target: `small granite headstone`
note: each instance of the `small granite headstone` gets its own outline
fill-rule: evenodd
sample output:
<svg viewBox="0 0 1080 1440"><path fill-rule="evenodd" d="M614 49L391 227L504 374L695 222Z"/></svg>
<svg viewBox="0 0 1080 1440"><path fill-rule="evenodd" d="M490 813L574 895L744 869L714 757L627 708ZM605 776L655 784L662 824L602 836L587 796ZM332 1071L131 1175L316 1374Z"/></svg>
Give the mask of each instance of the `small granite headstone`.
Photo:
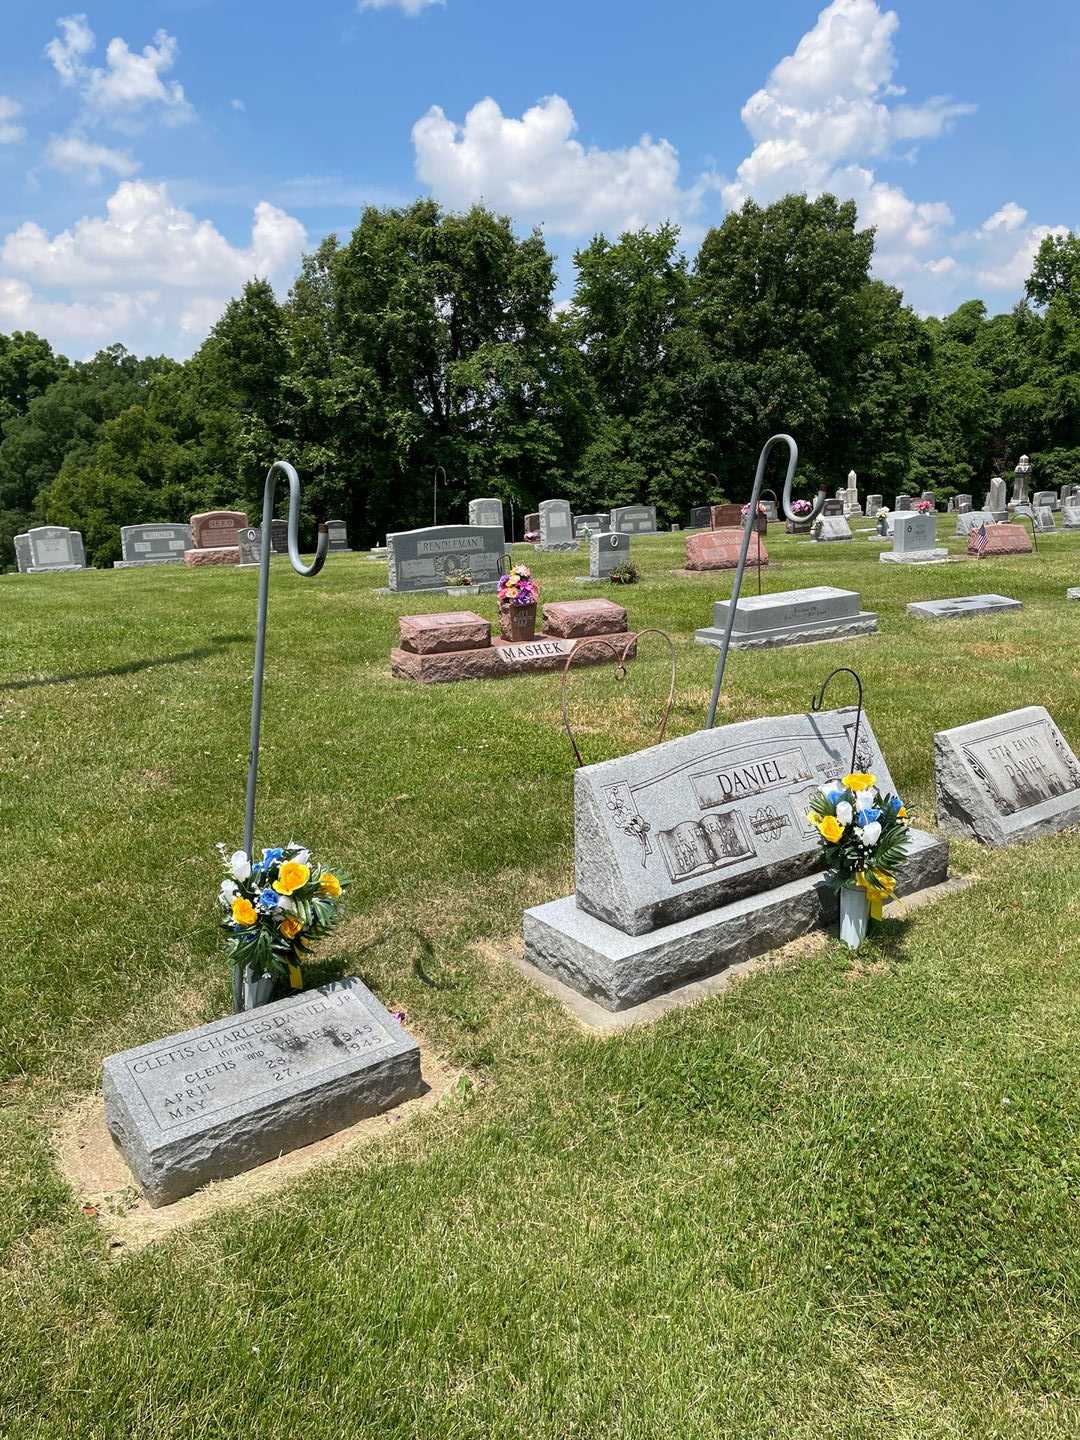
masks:
<svg viewBox="0 0 1080 1440"><path fill-rule="evenodd" d="M193 546L184 553L184 563L190 566L198 566L228 564L239 564L240 560L238 541L238 530L249 527L246 513L235 511L213 511L190 516Z"/></svg>
<svg viewBox="0 0 1080 1440"><path fill-rule="evenodd" d="M901 513L915 510L916 502L915 497L908 495L899 495L895 499L893 510Z"/></svg>
<svg viewBox="0 0 1080 1440"><path fill-rule="evenodd" d="M592 533L589 538L589 580L606 580L614 569L625 563L630 557L630 534Z"/></svg>
<svg viewBox="0 0 1080 1440"><path fill-rule="evenodd" d="M577 542L574 537L571 509L567 501L558 499L541 502L539 509L540 546L541 550L558 551L568 551L577 549Z"/></svg>
<svg viewBox="0 0 1080 1440"><path fill-rule="evenodd" d="M730 644L735 649L767 648L836 639L845 639L876 632L877 614L861 611L859 593L830 586L818 586L757 596L739 597ZM715 602L713 625L695 632L695 642L719 647L722 643L731 609L730 599Z"/></svg>
<svg viewBox="0 0 1080 1440"><path fill-rule="evenodd" d="M972 496L966 493L962 493L954 496L954 509L957 514L965 514L971 512L972 508Z"/></svg>
<svg viewBox="0 0 1080 1440"><path fill-rule="evenodd" d="M711 506L699 506L691 509L690 514L690 528L709 528L711 523Z"/></svg>
<svg viewBox="0 0 1080 1440"><path fill-rule="evenodd" d="M1053 490L1042 490L1035 492L1032 503L1036 514L1042 506L1056 511L1060 505L1057 492Z"/></svg>
<svg viewBox="0 0 1080 1440"><path fill-rule="evenodd" d="M925 490L927 491L922 492L920 499L921 503L928 503L936 509L936 497L933 491Z"/></svg>
<svg viewBox="0 0 1080 1440"><path fill-rule="evenodd" d="M125 526L121 528L122 560L114 562L114 568L131 568L183 562L183 554L193 543L192 529L189 525L160 522Z"/></svg>
<svg viewBox="0 0 1080 1440"><path fill-rule="evenodd" d="M1036 507L1034 518L1034 528L1039 533L1054 532L1056 528L1053 510L1048 506Z"/></svg>
<svg viewBox="0 0 1080 1440"><path fill-rule="evenodd" d="M986 524L988 528L997 522L993 513L988 510L970 511L958 514L955 532L956 537L966 537L975 529L979 528L982 524Z"/></svg>
<svg viewBox="0 0 1080 1440"><path fill-rule="evenodd" d="M883 507L883 496L879 494L871 494L867 496L866 507L866 513L868 517L875 518L878 511Z"/></svg>
<svg viewBox="0 0 1080 1440"><path fill-rule="evenodd" d="M28 573L32 564L32 556L29 535L25 533L14 536L14 544L17 566L19 573Z"/></svg>
<svg viewBox="0 0 1080 1440"><path fill-rule="evenodd" d="M29 543L31 564L28 568L28 573L84 569L85 559L81 534L66 527L56 526L33 527L26 533Z"/></svg>
<svg viewBox="0 0 1080 1440"><path fill-rule="evenodd" d="M343 520L326 520L326 527L328 542L328 551L333 552L348 552L350 548L348 543L347 526Z"/></svg>
<svg viewBox="0 0 1080 1440"><path fill-rule="evenodd" d="M735 503L727 503L710 507L710 524L712 528L717 529L737 527L741 528L743 523L742 508L741 504Z"/></svg>
<svg viewBox="0 0 1080 1440"><path fill-rule="evenodd" d="M845 515L844 502L840 499L833 498L825 501L821 514L830 517Z"/></svg>
<svg viewBox="0 0 1080 1440"><path fill-rule="evenodd" d="M967 836L996 848L1054 833L1080 823L1080 763L1046 709L1032 706L935 734L935 785L939 827L949 834Z"/></svg>
<svg viewBox="0 0 1080 1440"><path fill-rule="evenodd" d="M1022 603L1014 599L996 594L981 594L910 603L906 607L907 613L917 618L930 619L941 619L964 618L982 614L1022 610Z"/></svg>
<svg viewBox="0 0 1080 1440"><path fill-rule="evenodd" d="M244 527L237 531L237 538L240 555L239 562L240 567L258 566L261 561L261 527Z"/></svg>
<svg viewBox="0 0 1080 1440"><path fill-rule="evenodd" d="M1007 499L1007 483L1002 477L995 477L991 480L986 502L985 508L998 515L1006 515L1008 510Z"/></svg>
<svg viewBox="0 0 1080 1440"><path fill-rule="evenodd" d="M497 590L505 548L505 539L501 528L493 526L443 525L387 535L389 590L414 593L445 590L452 572L468 572L472 578L472 589L480 592Z"/></svg>
<svg viewBox="0 0 1080 1440"><path fill-rule="evenodd" d="M610 528L612 533L626 533L633 534L654 533L657 527L655 506L630 505L612 508Z"/></svg>
<svg viewBox="0 0 1080 1440"><path fill-rule="evenodd" d="M153 1207L170 1204L211 1181L235 1175L397 1105L422 1092L419 1046L358 979L351 977L109 1057L102 1067L106 1125Z"/></svg>
<svg viewBox="0 0 1080 1440"><path fill-rule="evenodd" d="M524 524L524 540L535 540L539 538L540 530L540 518L538 513L531 513L525 515Z"/></svg>
<svg viewBox="0 0 1080 1440"><path fill-rule="evenodd" d="M817 542L827 542L850 541L853 537L848 520L845 516L834 514L824 514L815 522L811 532L812 539Z"/></svg>
<svg viewBox="0 0 1080 1440"><path fill-rule="evenodd" d="M1064 529L1080 529L1080 495L1073 493L1062 503L1062 524Z"/></svg>
<svg viewBox="0 0 1080 1440"><path fill-rule="evenodd" d="M936 548L936 525L934 514L905 512L897 516L893 536L893 550L880 554L879 561L893 563L924 564L942 563L948 559L948 549Z"/></svg>
<svg viewBox="0 0 1080 1440"><path fill-rule="evenodd" d="M285 518L271 518L271 549L274 554L288 554L288 524Z"/></svg>
<svg viewBox="0 0 1080 1440"><path fill-rule="evenodd" d="M488 497L471 500L468 507L468 520L470 525L479 526L495 526L501 531L505 530L503 503L498 497Z"/></svg>

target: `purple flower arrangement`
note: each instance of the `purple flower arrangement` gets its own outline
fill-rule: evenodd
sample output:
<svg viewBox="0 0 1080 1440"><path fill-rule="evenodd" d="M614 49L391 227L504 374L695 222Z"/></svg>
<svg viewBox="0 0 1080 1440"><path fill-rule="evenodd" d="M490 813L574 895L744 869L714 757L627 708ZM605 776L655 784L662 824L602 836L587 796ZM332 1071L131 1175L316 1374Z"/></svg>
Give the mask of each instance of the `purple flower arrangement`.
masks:
<svg viewBox="0 0 1080 1440"><path fill-rule="evenodd" d="M811 503L805 500L798 499L792 502L791 509L794 515L802 517L810 514L812 509Z"/></svg>
<svg viewBox="0 0 1080 1440"><path fill-rule="evenodd" d="M509 572L500 576L498 595L499 603L517 606L537 604L539 596L539 586L528 567L523 565L516 565L511 568Z"/></svg>

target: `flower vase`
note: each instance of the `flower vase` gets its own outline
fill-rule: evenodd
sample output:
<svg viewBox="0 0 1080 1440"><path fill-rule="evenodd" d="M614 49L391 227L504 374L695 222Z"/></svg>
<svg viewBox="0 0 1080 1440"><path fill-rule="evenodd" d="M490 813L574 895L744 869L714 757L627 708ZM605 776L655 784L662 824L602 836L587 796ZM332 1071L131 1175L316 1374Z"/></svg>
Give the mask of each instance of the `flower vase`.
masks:
<svg viewBox="0 0 1080 1440"><path fill-rule="evenodd" d="M502 638L514 642L530 641L534 639L535 634L537 603L522 605L507 604L500 607L500 630Z"/></svg>
<svg viewBox="0 0 1080 1440"><path fill-rule="evenodd" d="M244 967L242 979L242 1010L247 1011L268 1003L272 997L276 978L271 974L257 973L250 964Z"/></svg>
<svg viewBox="0 0 1080 1440"><path fill-rule="evenodd" d="M869 922L869 898L865 889L856 885L844 885L840 890L840 940L852 950L858 949L866 936Z"/></svg>

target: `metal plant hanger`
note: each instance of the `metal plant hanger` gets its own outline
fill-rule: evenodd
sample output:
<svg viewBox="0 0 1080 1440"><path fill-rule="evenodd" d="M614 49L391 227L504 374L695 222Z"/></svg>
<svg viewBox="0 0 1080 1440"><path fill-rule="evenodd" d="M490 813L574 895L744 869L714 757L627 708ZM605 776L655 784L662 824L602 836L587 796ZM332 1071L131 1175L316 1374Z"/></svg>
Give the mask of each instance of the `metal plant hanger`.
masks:
<svg viewBox="0 0 1080 1440"><path fill-rule="evenodd" d="M244 853L251 861L254 843L255 801L258 768L271 550L271 526L278 472L285 476L289 489L288 526L287 538L289 559L295 572L305 577L313 577L322 569L328 552L329 538L325 523L319 523L316 554L309 566L300 560L298 544L300 484L296 469L289 462L277 461L269 468L264 485L256 639L244 830ZM238 1010L242 1007L242 991L233 996Z"/></svg>
<svg viewBox="0 0 1080 1440"><path fill-rule="evenodd" d="M840 667L835 669L825 678L811 704L811 713L819 713L823 708L826 689L835 676L846 674L854 679L858 692L858 704L852 744L852 757L849 773L855 774L857 765L859 735L863 716L863 683L859 674L849 667Z"/></svg>
<svg viewBox="0 0 1080 1440"><path fill-rule="evenodd" d="M627 678L626 660L631 648L647 636L653 635L660 636L667 644L670 656L670 682L668 694L655 743L659 744L663 742L670 713L673 705L676 685L677 652L671 637L664 631L653 627L627 636L620 651L610 638L601 636L589 637L587 641L583 641L570 652L562 671L560 687L560 696L563 727L570 741L575 759L575 769L585 764L569 717L567 680L575 657L583 645L604 645L616 661L616 677L620 682Z"/></svg>
<svg viewBox="0 0 1080 1440"><path fill-rule="evenodd" d="M798 450L795 440L787 434L779 434L771 437L761 450L752 492L743 525L742 539L729 607L727 623L718 658L708 713L706 728L715 727L716 715L737 608L751 535L754 531L757 507L763 484L768 458L773 447L781 442L788 447L789 459L783 488L782 503L785 517L792 522L799 520L805 521L808 517L797 517L791 507L791 493L793 480L798 461ZM815 505L809 517L811 523L818 517L826 501L825 492L819 492Z"/></svg>

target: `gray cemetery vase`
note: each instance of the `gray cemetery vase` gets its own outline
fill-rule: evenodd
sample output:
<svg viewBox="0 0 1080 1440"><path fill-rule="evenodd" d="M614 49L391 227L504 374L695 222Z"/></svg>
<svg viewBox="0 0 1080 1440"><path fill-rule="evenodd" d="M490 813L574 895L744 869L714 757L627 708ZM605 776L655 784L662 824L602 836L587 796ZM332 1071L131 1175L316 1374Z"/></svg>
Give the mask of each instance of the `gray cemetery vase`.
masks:
<svg viewBox="0 0 1080 1440"><path fill-rule="evenodd" d="M419 1046L357 978L347 978L108 1057L102 1071L107 1126L152 1206L168 1205L211 1181L233 1176L416 1096L422 1091Z"/></svg>
<svg viewBox="0 0 1080 1440"><path fill-rule="evenodd" d="M935 786L939 827L949 834L973 838L991 847L1001 847L1059 832L1080 823L1080 763L1046 709L1033 706L940 732L935 737Z"/></svg>

